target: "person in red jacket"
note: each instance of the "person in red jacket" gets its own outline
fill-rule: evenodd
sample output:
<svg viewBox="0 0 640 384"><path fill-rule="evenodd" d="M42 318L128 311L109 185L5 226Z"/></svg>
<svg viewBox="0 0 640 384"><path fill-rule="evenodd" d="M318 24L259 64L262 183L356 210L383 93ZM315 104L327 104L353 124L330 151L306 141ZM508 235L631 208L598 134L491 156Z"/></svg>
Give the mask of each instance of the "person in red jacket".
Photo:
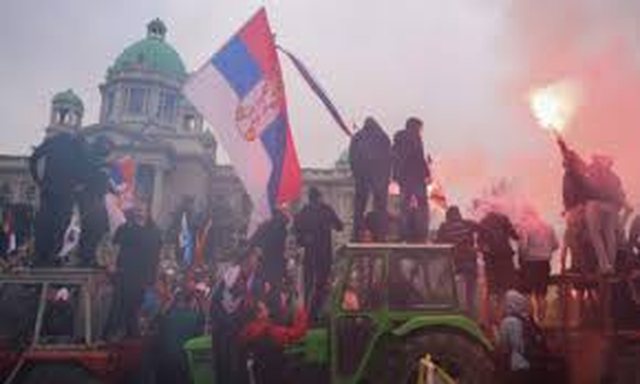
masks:
<svg viewBox="0 0 640 384"><path fill-rule="evenodd" d="M251 383L262 384L279 384L286 383L284 372L284 347L299 340L305 335L308 324L308 316L303 307L299 306L295 313L292 325L281 325L272 320L267 305L262 301L255 302L253 319L243 328L239 335L240 342L247 354L248 369Z"/></svg>

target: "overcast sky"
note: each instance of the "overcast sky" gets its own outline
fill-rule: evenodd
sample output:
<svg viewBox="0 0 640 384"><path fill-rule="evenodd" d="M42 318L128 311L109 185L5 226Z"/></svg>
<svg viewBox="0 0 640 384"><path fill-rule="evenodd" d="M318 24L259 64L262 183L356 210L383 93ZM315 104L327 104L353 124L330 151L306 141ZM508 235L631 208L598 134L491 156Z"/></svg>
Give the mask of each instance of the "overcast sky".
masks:
<svg viewBox="0 0 640 384"><path fill-rule="evenodd" d="M59 91L71 88L84 100L86 111L84 124L96 123L100 103L98 88L108 68L125 47L144 37L146 23L157 16L163 19L168 28L167 41L177 49L189 70L195 69L226 41L261 5L265 5L279 43L300 57L311 69L343 113L349 124L360 123L368 113L377 117L390 133L400 128L409 114L422 117L426 122L425 137L427 148L449 173L453 171L463 179L477 179L478 174L498 175L516 154L530 163L539 163L544 173L553 166L552 175L558 176L557 158L550 158L554 150L544 133L537 129L527 111L525 90L515 80L534 61L518 48L523 36L532 40L540 34L514 29L514 24L540 24L540 20L522 18L545 5L548 9L542 15L544 29L548 14L553 14L557 1L493 0L305 0L135 0L54 0L2 0L0 14L0 152L25 154L41 139L48 120L50 98ZM349 143L289 63L282 58L292 127L302 165L307 166L330 166ZM564 0L563 4L601 3L620 7L634 2L626 0ZM637 24L637 6L622 10L624 15ZM534 43L548 44L563 36L544 35ZM551 19L564 26L566 14ZM608 24L598 24L598 28L607 28Z"/></svg>
<svg viewBox="0 0 640 384"><path fill-rule="evenodd" d="M161 17L169 28L167 39L178 51L190 71L208 57L262 4L266 4L271 23L279 41L305 61L330 94L349 122L359 123L366 114L374 114L392 133L410 113L423 117L427 123L427 140L436 149L466 146L465 141L492 143L492 138L477 135L478 125L495 124L496 99L500 78L508 64L500 51L497 38L501 30L501 11L489 1L366 1L337 1L275 1L201 0L161 1L5 0L0 13L0 80L1 88L0 139L2 152L23 153L41 137L48 118L49 100L56 91L73 88L84 101L87 111L84 123L96 122L99 106L98 84L102 83L107 68L124 48L145 35L145 24L154 17ZM283 60L293 130L304 165L330 165L348 143L288 62Z"/></svg>

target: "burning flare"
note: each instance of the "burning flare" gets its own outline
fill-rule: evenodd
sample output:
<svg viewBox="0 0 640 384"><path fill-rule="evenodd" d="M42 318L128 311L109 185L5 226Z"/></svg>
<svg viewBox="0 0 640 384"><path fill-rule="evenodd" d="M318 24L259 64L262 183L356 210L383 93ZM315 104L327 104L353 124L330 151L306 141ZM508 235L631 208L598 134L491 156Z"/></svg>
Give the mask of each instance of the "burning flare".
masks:
<svg viewBox="0 0 640 384"><path fill-rule="evenodd" d="M539 88L533 89L529 95L529 100L531 111L542 127L553 131L560 134L563 131L574 116L579 104L581 94L579 86L570 80L561 81Z"/></svg>

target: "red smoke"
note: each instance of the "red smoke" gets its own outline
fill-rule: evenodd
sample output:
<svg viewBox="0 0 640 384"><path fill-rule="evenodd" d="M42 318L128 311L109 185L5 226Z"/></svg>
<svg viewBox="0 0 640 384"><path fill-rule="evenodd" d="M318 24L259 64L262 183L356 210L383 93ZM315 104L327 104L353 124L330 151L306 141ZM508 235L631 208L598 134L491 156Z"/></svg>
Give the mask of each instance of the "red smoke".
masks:
<svg viewBox="0 0 640 384"><path fill-rule="evenodd" d="M522 97L535 87L569 78L579 83L583 92L582 103L574 119L566 129L565 135L569 144L577 149L587 159L594 153L608 154L615 159L615 168L621 177L631 204L636 207L640 194L640 71L634 20L629 15L640 15L640 6L628 2L596 0L539 0L511 2L508 12L509 18L508 41L516 59L517 70L508 81L508 88ZM516 156L508 162L518 175L525 171L526 188L539 207L545 209L560 209L560 161L558 155L544 149L526 156ZM524 101L515 113L521 116L528 112ZM533 134L528 128L523 128L523 134ZM549 139L549 147L556 145ZM531 117L530 124L536 124Z"/></svg>

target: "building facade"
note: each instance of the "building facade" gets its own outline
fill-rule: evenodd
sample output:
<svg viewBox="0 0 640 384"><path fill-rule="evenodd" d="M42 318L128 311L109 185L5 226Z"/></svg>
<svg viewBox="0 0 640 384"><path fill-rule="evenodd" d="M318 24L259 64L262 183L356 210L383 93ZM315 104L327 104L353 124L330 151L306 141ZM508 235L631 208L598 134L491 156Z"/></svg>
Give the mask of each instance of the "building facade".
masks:
<svg viewBox="0 0 640 384"><path fill-rule="evenodd" d="M81 99L70 90L56 94L52 99L49 123L45 130L47 136L64 131L79 132L90 142L103 138L109 139L115 146L113 157L131 156L136 164L136 191L150 202L154 216L163 229L169 227L183 201L188 198L193 199L196 209L204 210L212 204L225 205L239 227L247 223L251 208L249 200L231 166L216 164L217 143L211 131L206 128L202 118L182 94L181 88L188 75L180 55L166 40L167 29L162 21L156 19L147 24L147 36L124 49L107 71L103 83L99 85L101 100L99 119L95 124L83 125L84 106ZM352 212L353 185L345 159L341 158L332 169L303 169L304 191L314 185L323 192L326 201L333 206L350 229ZM37 204L37 190L29 175L27 156L0 156L0 196L8 203L24 203Z"/></svg>

